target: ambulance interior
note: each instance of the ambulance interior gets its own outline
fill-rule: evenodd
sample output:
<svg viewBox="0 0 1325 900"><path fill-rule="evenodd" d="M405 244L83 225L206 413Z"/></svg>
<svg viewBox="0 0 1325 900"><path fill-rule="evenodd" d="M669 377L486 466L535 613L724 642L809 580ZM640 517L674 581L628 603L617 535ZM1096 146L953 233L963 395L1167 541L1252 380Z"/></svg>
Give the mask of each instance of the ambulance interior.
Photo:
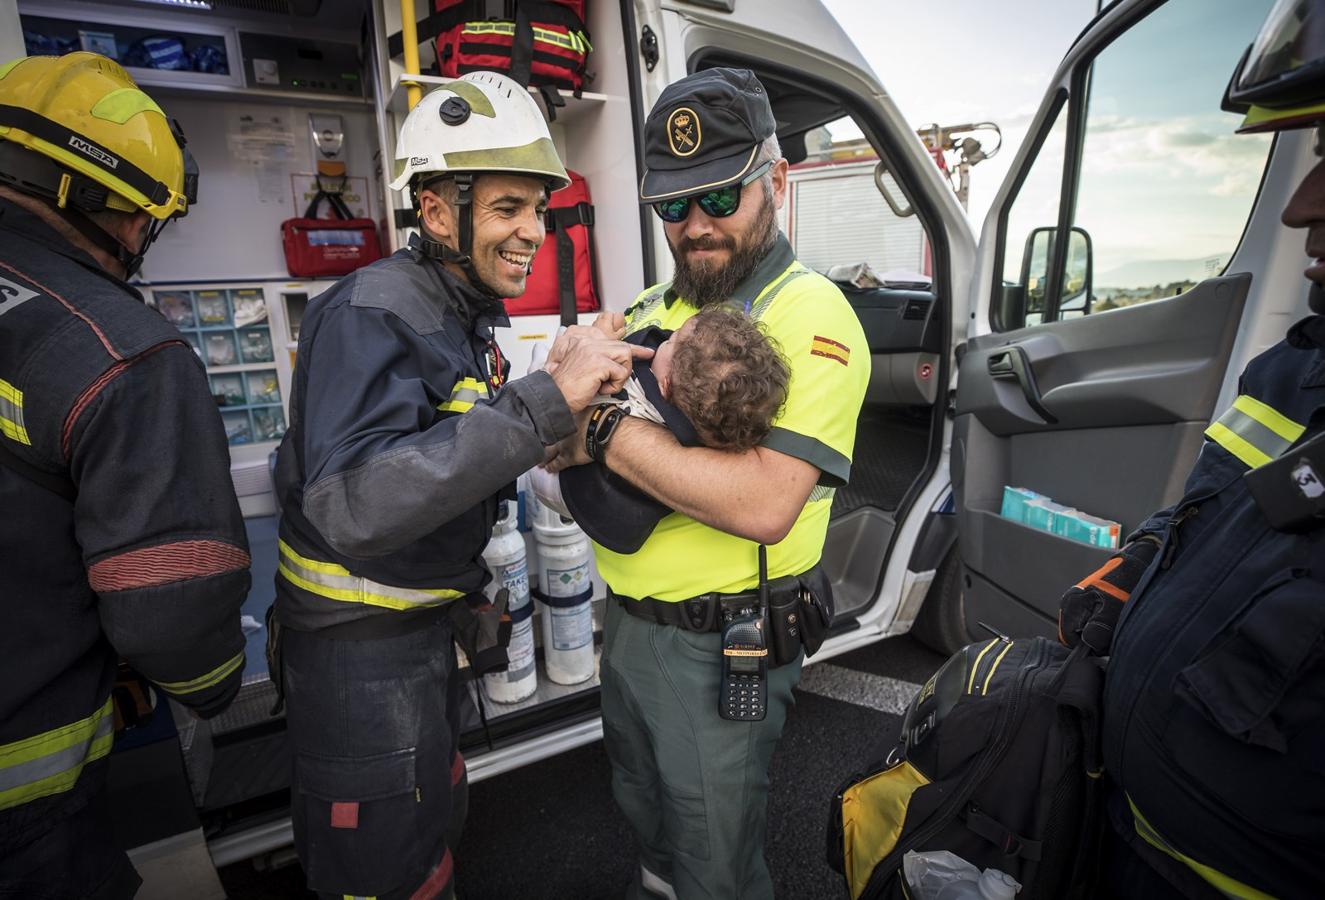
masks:
<svg viewBox="0 0 1325 900"><path fill-rule="evenodd" d="M149 843L201 819L217 866L288 844L288 757L264 655L264 615L274 596L277 518L269 465L286 423L300 321L330 280L291 279L281 247L281 221L301 215L318 188L316 133L340 129L346 173L343 196L353 213L378 222L383 255L404 244L408 232L395 226L408 199L389 191L396 131L407 110L400 58L388 58L385 37L400 31L400 5L362 0L285 0L264 4L217 0L210 11L158 9L103 0L18 0L29 52L66 52L77 44L121 48L147 36L170 35L189 48L206 45L209 71L130 67L130 72L182 126L201 172L199 201L186 218L165 230L137 279L145 298L182 331L202 359L231 444L234 483L245 514L253 556L253 588L244 609L249 634L244 688L230 710L209 722L159 715L119 749L121 763L112 769L113 790L161 786L181 767L170 737L179 732L187 794L165 787L158 815L126 815L121 823L130 846ZM859 421L851 483L836 493L825 560L836 590L838 628L849 630L879 592L895 524L938 459L947 382L947 291L925 273L944 272L942 235L924 209L907 210L907 169L881 176L892 192L892 204L873 185L877 154L891 155L882 128L824 81L755 53L738 53L715 44L686 51L687 66L742 65L757 69L769 92L793 178L781 221L803 264L820 271L866 263L882 279L865 287L843 286L868 336L874 372ZM636 202L644 69L633 2L602 0L589 4L593 80L577 99L565 91L549 127L565 163L587 179L595 208L593 250L599 296L607 309L623 310L647 284L669 277L670 259L652 212ZM535 696L510 706L491 703L473 683L470 697L484 703L486 726L472 709L465 749L474 781L597 738L597 676L570 688L541 679ZM497 335L517 377L525 373L534 346L556 336L557 315L521 316ZM845 161L872 174L864 182L844 183ZM843 135L856 142L847 159L833 157ZM594 618L601 629L602 584L597 584ZM426 46L420 53L423 73L434 63ZM417 78L426 89L441 79L425 74ZM541 738L537 756L521 750Z"/></svg>

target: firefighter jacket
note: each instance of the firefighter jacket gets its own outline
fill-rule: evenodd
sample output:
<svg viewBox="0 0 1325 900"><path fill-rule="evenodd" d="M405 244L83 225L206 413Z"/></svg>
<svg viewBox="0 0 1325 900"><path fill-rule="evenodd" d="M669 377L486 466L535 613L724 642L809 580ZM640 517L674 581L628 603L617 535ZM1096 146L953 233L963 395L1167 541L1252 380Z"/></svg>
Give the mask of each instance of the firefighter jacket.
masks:
<svg viewBox="0 0 1325 900"><path fill-rule="evenodd" d="M509 324L500 301L490 300L411 245L344 278L312 303L302 322L291 403L291 424L277 455L277 490L282 504L276 608L281 624L310 632L371 617L417 613L480 590L490 577L480 558L496 520L499 495L524 471L544 461L546 448L574 432L574 420L557 386L544 371L502 384L507 366L492 339L494 325Z"/></svg>
<svg viewBox="0 0 1325 900"><path fill-rule="evenodd" d="M4 625L0 633L0 852L80 807L102 784L104 766L94 764L109 752L112 736L111 688L118 655L178 701L206 716L224 709L239 689L245 655L238 610L249 589L247 540L230 476L227 443L202 365L182 337L131 288L113 277L31 212L0 198L0 442L6 452L0 472L0 569L4 574ZM68 483L66 497L37 482L43 480Z"/></svg>
<svg viewBox="0 0 1325 900"><path fill-rule="evenodd" d="M1169 859L1176 860L1228 897L1315 896L1325 881L1325 859L1319 842L1325 831L1325 521L1303 532L1276 531L1249 493L1243 476L1325 429L1325 317L1313 316L1292 327L1286 340L1254 359L1243 374L1237 400L1206 432L1207 438L1179 503L1149 519L1137 532L1160 535L1163 548L1124 609L1109 664L1103 724L1106 767L1126 794L1138 835Z"/></svg>

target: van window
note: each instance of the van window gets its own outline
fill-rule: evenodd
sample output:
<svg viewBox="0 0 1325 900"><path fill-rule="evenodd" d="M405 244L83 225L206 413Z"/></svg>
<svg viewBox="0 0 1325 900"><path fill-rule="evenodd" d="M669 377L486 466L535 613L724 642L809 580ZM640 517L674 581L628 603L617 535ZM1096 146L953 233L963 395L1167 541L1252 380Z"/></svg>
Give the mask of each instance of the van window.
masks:
<svg viewBox="0 0 1325 900"><path fill-rule="evenodd" d="M1200 281L1221 274L1236 249L1253 206L1271 142L1268 136L1234 134L1240 118L1219 110L1219 100L1236 62L1269 10L1270 0L1169 0L1100 51L1074 78L1069 116L1080 125L1068 172L1076 173L1067 193L1073 200L1068 246L1057 248L1053 230L1033 235L1032 229L1057 226L1058 198L1053 197L1054 213L1028 223L1018 216L1021 195L1006 221L1003 284L1018 282L1024 247L1038 252L1057 252L1064 273L1061 283L1045 293L1042 313L1036 311L1035 289L1027 285L1026 317L1007 316L999 323L1003 328L1076 317L1183 293ZM1050 138L1032 165L1032 178L1037 168L1064 169L1050 158L1062 144ZM1032 279L1046 277L1047 265L1031 265Z"/></svg>
<svg viewBox="0 0 1325 900"><path fill-rule="evenodd" d="M876 185L875 176L880 159L851 117L844 117L805 134L806 158L790 167L788 198L780 214L780 223L801 263L821 273L842 266L834 276L846 281L845 271L864 262L880 280L912 283L931 279L932 262L924 228L916 215L898 215ZM883 174L883 187L901 212L909 212L909 202L891 175Z"/></svg>
<svg viewBox="0 0 1325 900"><path fill-rule="evenodd" d="M1066 136L1066 105L1061 105L1010 206L1007 210L1003 234L1008 235L1003 254L1003 279L999 291L994 294L998 308L995 314L996 320L1020 324L1036 324L1043 320L1046 298L1047 240L1036 241L1035 236L1057 226L1062 186Z"/></svg>

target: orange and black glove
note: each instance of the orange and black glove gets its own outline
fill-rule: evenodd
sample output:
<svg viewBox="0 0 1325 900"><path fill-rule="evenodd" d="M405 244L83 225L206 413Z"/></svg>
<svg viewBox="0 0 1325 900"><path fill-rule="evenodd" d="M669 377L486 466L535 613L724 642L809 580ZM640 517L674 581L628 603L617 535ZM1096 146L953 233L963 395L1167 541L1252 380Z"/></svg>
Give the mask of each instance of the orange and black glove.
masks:
<svg viewBox="0 0 1325 900"><path fill-rule="evenodd" d="M1147 535L1126 545L1102 566L1066 592L1060 601L1059 622L1059 641L1070 648L1084 643L1097 655L1108 655L1116 625L1126 602L1160 549L1157 536Z"/></svg>

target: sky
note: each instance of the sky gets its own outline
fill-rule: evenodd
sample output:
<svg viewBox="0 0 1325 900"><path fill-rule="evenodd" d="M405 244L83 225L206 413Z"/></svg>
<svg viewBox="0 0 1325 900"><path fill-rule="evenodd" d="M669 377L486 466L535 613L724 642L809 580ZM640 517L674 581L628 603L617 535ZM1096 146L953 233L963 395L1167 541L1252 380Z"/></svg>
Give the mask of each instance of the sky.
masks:
<svg viewBox="0 0 1325 900"><path fill-rule="evenodd" d="M1172 0L1100 53L1092 77L1086 127L1085 161L1075 223L1089 231L1096 273L1119 287L1212 272L1236 247L1270 147L1266 137L1234 135L1239 119L1218 109L1223 89L1236 61L1257 30L1272 0ZM990 120L1001 126L1004 142L997 156L972 168L969 215L976 236L1064 54L1095 13L1097 0L951 0L938 11L910 0L822 0L862 52L905 117L914 126ZM1020 238L1036 226L1055 224L1061 178L1064 114L1060 116L1010 213L1007 265L1015 280L1022 252ZM1146 229L1137 228L1137 209L1146 208Z"/></svg>
<svg viewBox="0 0 1325 900"><path fill-rule="evenodd" d="M911 125L995 121L1002 131L1004 143L998 155L973 167L969 211L976 233L1057 67L1073 40L1095 14L1096 0L951 0L944 4L924 4L909 0L822 0L855 42ZM872 41L860 36L878 34L881 39Z"/></svg>

